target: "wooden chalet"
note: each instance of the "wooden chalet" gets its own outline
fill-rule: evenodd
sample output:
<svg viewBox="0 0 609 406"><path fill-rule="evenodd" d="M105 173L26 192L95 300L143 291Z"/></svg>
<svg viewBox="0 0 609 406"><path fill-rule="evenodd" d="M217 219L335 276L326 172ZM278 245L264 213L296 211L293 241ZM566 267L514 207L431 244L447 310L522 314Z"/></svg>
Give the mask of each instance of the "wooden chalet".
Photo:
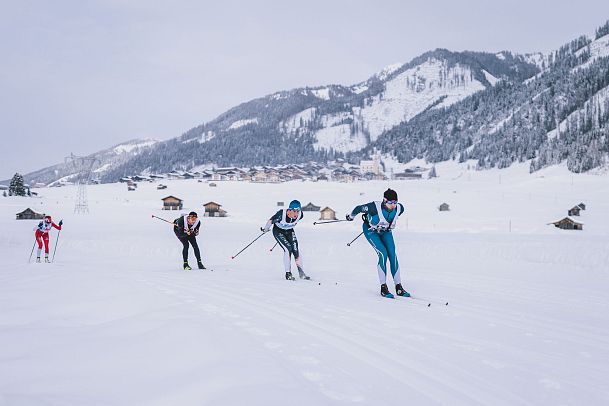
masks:
<svg viewBox="0 0 609 406"><path fill-rule="evenodd" d="M581 223L577 222L569 217L568 217L563 218L563 219L549 224L553 225L558 228L568 230L583 230L583 223Z"/></svg>
<svg viewBox="0 0 609 406"><path fill-rule="evenodd" d="M183 201L180 199L174 196L168 196L162 199L163 203L163 210L181 210L183 207Z"/></svg>
<svg viewBox="0 0 609 406"><path fill-rule="evenodd" d="M579 206L575 206L569 210L568 211L568 216L580 216L580 213L581 209Z"/></svg>
<svg viewBox="0 0 609 406"><path fill-rule="evenodd" d="M28 208L23 211L19 213L16 214L16 219L19 220L27 220L36 219L34 220L42 219L44 218L44 214L37 213L32 210L32 209Z"/></svg>
<svg viewBox="0 0 609 406"><path fill-rule="evenodd" d="M337 220L335 211L329 207L326 207L320 211L320 219L318 220Z"/></svg>
<svg viewBox="0 0 609 406"><path fill-rule="evenodd" d="M204 215L206 217L226 217L227 213L226 211L222 209L220 204L217 203L212 201L207 203L203 205L205 210Z"/></svg>
<svg viewBox="0 0 609 406"><path fill-rule="evenodd" d="M446 203L442 203L438 208L439 211L450 211L450 208L448 204Z"/></svg>
<svg viewBox="0 0 609 406"><path fill-rule="evenodd" d="M321 207L322 206L317 206L315 205L311 202L308 203L308 204L302 207L302 211L320 211Z"/></svg>

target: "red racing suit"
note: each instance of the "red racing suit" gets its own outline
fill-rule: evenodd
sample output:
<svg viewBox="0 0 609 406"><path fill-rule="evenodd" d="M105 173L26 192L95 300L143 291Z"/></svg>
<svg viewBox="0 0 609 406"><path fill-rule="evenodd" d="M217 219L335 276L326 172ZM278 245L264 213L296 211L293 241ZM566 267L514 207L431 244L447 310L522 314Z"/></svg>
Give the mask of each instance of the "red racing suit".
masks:
<svg viewBox="0 0 609 406"><path fill-rule="evenodd" d="M35 235L38 246L38 250L41 250L44 242L45 253L48 257L49 249L49 232L52 228L56 228L57 230L61 230L61 226L58 225L53 222L47 222L43 221L38 224L36 230Z"/></svg>

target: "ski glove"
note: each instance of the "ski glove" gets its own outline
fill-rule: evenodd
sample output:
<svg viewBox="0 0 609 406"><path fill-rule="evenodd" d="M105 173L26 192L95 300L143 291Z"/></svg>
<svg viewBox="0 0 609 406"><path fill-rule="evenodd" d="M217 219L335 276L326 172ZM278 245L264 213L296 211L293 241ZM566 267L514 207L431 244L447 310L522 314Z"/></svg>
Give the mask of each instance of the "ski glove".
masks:
<svg viewBox="0 0 609 406"><path fill-rule="evenodd" d="M63 220L60 220L58 224L60 227L62 226L63 222Z"/></svg>
<svg viewBox="0 0 609 406"><path fill-rule="evenodd" d="M349 221L353 221L354 219L355 218L350 215L352 214L347 214L346 216L346 220Z"/></svg>
<svg viewBox="0 0 609 406"><path fill-rule="evenodd" d="M265 233L271 230L269 229L271 228L261 227L260 227L260 231L264 232Z"/></svg>

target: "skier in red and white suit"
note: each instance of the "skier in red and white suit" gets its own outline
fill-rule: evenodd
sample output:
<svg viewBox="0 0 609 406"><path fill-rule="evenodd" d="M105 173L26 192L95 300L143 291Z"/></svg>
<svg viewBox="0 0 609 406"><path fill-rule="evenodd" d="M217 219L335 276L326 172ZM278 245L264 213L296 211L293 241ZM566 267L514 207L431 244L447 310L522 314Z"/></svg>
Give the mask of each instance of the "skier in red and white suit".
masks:
<svg viewBox="0 0 609 406"><path fill-rule="evenodd" d="M35 235L38 246L37 257L36 262L41 262L40 258L42 247L44 241L45 253L45 262L50 262L48 258L49 252L49 232L53 227L61 231L63 222L61 219L57 225L52 220L51 216L45 216L43 220L38 225L35 230Z"/></svg>

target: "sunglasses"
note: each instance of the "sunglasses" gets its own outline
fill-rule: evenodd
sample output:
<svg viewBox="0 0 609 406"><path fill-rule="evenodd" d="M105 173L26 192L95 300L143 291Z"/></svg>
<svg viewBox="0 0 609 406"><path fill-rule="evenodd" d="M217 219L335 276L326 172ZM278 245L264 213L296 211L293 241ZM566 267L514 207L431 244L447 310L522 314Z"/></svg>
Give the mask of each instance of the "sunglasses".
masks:
<svg viewBox="0 0 609 406"><path fill-rule="evenodd" d="M397 205L398 201L396 200L386 200L385 202L386 204Z"/></svg>

